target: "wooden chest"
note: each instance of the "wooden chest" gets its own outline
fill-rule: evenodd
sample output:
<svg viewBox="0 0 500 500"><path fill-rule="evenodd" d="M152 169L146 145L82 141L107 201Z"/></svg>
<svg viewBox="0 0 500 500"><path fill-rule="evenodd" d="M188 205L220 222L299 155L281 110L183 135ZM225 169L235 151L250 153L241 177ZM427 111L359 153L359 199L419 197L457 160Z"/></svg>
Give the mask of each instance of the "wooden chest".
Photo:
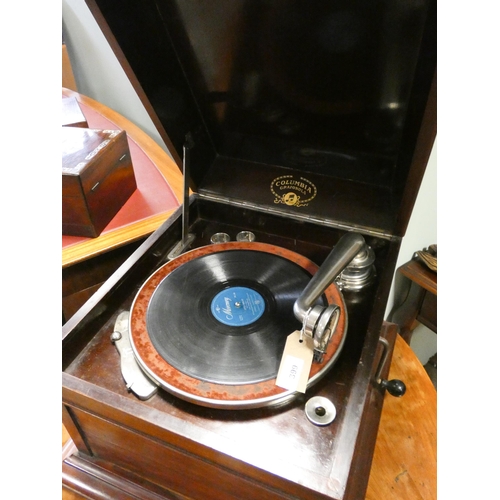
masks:
<svg viewBox="0 0 500 500"><path fill-rule="evenodd" d="M76 127L62 127L62 233L68 235L97 237L112 219L137 188L125 131L97 130Z"/></svg>
<svg viewBox="0 0 500 500"><path fill-rule="evenodd" d="M93 498L239 499L355 500L364 498L385 389L384 381L394 337L382 324L401 241L404 235L436 133L435 42L435 4L431 1L408 5L369 1L255 2L233 1L148 1L86 0L179 167L184 167L194 193L179 211L143 243L76 314L63 326L63 419L79 451L63 463L65 483ZM111 340L119 314L135 309L138 295L153 274L171 262L171 251L184 241L195 252L210 252L212 237L225 233L233 242L241 232L252 232L257 243L297 253L320 266L347 233L360 233L374 254L375 280L361 290L342 288L347 317L345 344L328 373L304 393L276 405L247 408L206 406L161 386L152 397L141 399L128 387L120 368L121 358ZM305 413L306 404L315 397L326 397L336 408L336 418L328 425L312 425ZM193 297L179 286L174 295L189 304ZM192 300L193 316L200 314L199 302ZM194 333L204 334L203 320ZM222 286L224 272L216 270Z"/></svg>

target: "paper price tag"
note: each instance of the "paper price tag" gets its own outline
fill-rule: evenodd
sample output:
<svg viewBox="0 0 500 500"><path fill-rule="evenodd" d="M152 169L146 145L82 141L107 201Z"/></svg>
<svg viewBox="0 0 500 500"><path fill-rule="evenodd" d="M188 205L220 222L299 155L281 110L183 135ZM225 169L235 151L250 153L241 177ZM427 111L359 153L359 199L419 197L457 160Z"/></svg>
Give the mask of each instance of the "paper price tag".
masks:
<svg viewBox="0 0 500 500"><path fill-rule="evenodd" d="M300 338L300 331L295 331L287 337L287 338L276 381L276 385L285 389L305 393L312 363L314 351L314 347L313 340L309 337L303 336L302 342Z"/></svg>

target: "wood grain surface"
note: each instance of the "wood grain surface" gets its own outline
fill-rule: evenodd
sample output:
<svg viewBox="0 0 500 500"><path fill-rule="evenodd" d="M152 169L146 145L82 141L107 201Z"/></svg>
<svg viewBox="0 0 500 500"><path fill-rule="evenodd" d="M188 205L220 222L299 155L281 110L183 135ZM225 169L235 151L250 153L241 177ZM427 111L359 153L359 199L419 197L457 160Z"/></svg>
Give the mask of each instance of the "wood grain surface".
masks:
<svg viewBox="0 0 500 500"><path fill-rule="evenodd" d="M407 343L398 334L389 377L403 380L407 387L407 392L401 399L386 395L383 408L366 498L366 500L432 500L437 498L437 392L422 365Z"/></svg>
<svg viewBox="0 0 500 500"><path fill-rule="evenodd" d="M435 295L437 295L437 273L432 271L416 260L410 260L398 269L398 270L402 275L415 282L421 287Z"/></svg>
<svg viewBox="0 0 500 500"><path fill-rule="evenodd" d="M129 139L135 143L151 161L170 188L177 201L172 209L159 214L155 214L109 232L101 234L98 238L87 239L62 249L62 264L63 268L136 240L151 233L174 212L181 202L183 197L183 183L182 174L178 167L172 159L156 142L137 126L115 111L100 103L88 97L63 87L62 92L63 97L73 97L85 107L88 107L121 130L125 130Z"/></svg>
<svg viewBox="0 0 500 500"><path fill-rule="evenodd" d="M386 395L380 423L367 492L365 500L433 500L437 498L437 392L419 360L403 339L398 334L389 377L403 380L407 387L407 392L401 399ZM74 451L70 437L63 425L62 432L63 458ZM86 498L64 488L62 488L62 500L82 500Z"/></svg>

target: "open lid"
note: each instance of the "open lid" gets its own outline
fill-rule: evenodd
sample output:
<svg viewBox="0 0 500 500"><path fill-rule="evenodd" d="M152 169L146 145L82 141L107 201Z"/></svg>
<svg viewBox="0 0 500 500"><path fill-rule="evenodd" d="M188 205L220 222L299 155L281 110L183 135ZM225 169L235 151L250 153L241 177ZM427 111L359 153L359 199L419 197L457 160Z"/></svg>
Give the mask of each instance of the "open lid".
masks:
<svg viewBox="0 0 500 500"><path fill-rule="evenodd" d="M401 236L405 232L436 133L435 89L436 51L436 9L435 0L209 0L86 0L177 164L181 167L183 150L188 134L192 137L191 187L201 195L299 216Z"/></svg>

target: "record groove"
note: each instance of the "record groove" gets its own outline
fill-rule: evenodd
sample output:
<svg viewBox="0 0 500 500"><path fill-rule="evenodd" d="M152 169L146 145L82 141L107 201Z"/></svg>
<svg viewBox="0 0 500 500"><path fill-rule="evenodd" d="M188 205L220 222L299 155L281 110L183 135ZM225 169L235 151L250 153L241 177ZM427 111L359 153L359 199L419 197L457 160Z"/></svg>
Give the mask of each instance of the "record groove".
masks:
<svg viewBox="0 0 500 500"><path fill-rule="evenodd" d="M301 326L293 314L293 304L318 267L307 258L283 248L261 243L233 242L203 247L189 251L161 267L147 280L139 291L131 308L129 329L132 348L140 367L164 389L183 399L205 406L224 408L250 408L281 402L293 394L275 385L275 378L286 336ZM264 311L255 310L256 316L242 326L224 324L212 311L215 296L225 290L245 293L254 291L257 302L261 296L265 303ZM339 305L341 309L340 319L322 363L313 363L309 382L310 386L321 378L333 364L343 344L347 325L344 300L336 286L330 285L320 300Z"/></svg>
<svg viewBox="0 0 500 500"><path fill-rule="evenodd" d="M294 262L272 254L247 250L218 252L201 256L174 270L165 277L151 297L146 318L146 326L153 345L161 356L174 367L187 375L203 381L224 384L254 384L276 377L287 336L293 331L302 328L300 323L293 314L294 303L311 278L310 274ZM252 320L252 295L263 299L264 307L258 310L259 318ZM241 321L246 321L243 313L250 312L250 324L238 325L238 309L242 310ZM212 308L215 297L219 298L217 305L221 309L219 317L213 314ZM223 319L232 324L223 323L219 318Z"/></svg>

